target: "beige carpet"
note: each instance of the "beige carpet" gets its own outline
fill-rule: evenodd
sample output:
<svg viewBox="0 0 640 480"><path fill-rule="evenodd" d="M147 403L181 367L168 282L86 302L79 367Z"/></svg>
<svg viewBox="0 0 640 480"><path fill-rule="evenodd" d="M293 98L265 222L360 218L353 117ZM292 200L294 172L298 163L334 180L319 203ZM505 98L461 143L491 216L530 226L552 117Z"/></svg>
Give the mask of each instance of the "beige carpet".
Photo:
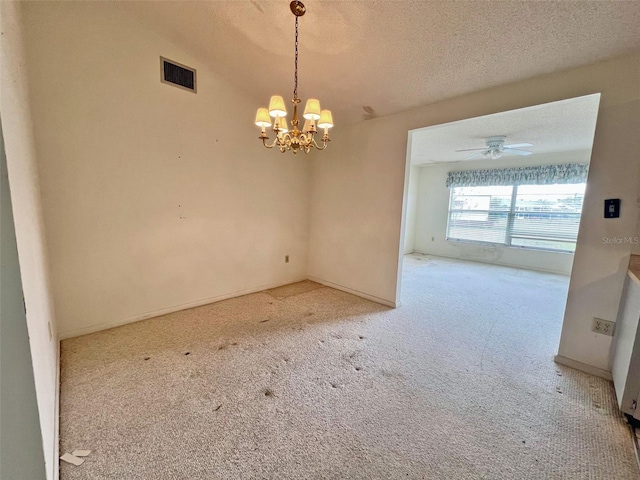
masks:
<svg viewBox="0 0 640 480"><path fill-rule="evenodd" d="M567 277L416 255L406 257L402 307L394 310L308 281L65 341L62 345L61 453L78 448L94 450L82 466L61 464L61 479L617 479L639 478L629 434L617 411L610 382L554 364L567 287Z"/></svg>

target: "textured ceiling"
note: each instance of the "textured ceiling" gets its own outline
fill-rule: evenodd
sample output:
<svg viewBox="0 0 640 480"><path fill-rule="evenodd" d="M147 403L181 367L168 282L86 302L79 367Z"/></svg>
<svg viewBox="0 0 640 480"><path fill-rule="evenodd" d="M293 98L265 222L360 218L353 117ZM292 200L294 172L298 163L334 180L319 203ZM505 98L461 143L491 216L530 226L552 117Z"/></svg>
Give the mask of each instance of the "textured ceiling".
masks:
<svg viewBox="0 0 640 480"><path fill-rule="evenodd" d="M316 96L324 106L333 110L336 124L359 121L368 116L362 107L370 107L378 117L462 94L546 73L597 62L609 58L640 51L640 1L493 1L485 0L463 1L331 1L305 0L307 14L300 19L300 98ZM227 1L119 2L122 6L154 28L209 59L213 68L241 88L258 103L267 103L270 95L278 93L289 99L293 88L293 48L294 18L289 9L288 0L237 0Z"/></svg>
<svg viewBox="0 0 640 480"><path fill-rule="evenodd" d="M464 161L466 157L477 152L454 152L458 149L479 148L485 146L485 139L491 136L506 135L505 144L532 143L532 147L521 148L533 152L532 156L575 151L588 152L592 146L599 105L599 95L592 95L479 117L421 129L412 132L411 163L415 165L428 165L436 163ZM525 164L528 157L514 156L516 162L521 161ZM485 160L482 155L466 161Z"/></svg>

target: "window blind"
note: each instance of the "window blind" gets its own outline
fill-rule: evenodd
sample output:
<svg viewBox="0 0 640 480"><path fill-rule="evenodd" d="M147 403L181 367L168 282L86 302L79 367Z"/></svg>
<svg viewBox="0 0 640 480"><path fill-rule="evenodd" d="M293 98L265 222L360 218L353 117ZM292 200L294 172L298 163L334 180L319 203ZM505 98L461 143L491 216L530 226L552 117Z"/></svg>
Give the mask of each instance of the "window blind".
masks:
<svg viewBox="0 0 640 480"><path fill-rule="evenodd" d="M451 192L447 233L447 239L480 242L549 250L574 251L577 237L584 195L585 183L572 184L488 186L474 186L452 187Z"/></svg>

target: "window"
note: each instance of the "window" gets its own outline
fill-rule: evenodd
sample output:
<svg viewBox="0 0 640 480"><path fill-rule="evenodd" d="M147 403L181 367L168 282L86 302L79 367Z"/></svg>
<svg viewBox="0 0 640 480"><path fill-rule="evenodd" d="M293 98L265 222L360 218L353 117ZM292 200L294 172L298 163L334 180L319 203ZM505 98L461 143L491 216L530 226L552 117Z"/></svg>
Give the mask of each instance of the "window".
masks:
<svg viewBox="0 0 640 480"><path fill-rule="evenodd" d="M451 188L447 234L447 239L480 242L547 250L574 251L577 237L586 183L570 184L493 186L457 187Z"/></svg>

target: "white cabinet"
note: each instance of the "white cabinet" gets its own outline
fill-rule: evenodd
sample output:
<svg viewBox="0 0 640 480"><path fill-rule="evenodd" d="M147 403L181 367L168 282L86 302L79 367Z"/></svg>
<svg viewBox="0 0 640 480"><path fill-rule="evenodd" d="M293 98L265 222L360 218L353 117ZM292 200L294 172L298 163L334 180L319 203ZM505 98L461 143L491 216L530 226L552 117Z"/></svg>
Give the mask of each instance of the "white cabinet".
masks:
<svg viewBox="0 0 640 480"><path fill-rule="evenodd" d="M611 370L618 403L621 411L631 417L640 420L640 409L638 405L640 389L640 280L630 271L626 277L613 339Z"/></svg>

